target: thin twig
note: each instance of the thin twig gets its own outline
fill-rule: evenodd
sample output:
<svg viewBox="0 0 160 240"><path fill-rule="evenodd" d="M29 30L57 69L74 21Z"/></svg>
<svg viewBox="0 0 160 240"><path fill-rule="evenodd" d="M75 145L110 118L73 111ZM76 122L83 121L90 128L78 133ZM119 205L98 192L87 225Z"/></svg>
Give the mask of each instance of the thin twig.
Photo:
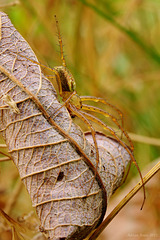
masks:
<svg viewBox="0 0 160 240"><path fill-rule="evenodd" d="M122 200L112 211L101 224L96 230L90 237L88 240L95 240L108 225L112 220L119 212L128 202L141 188L142 186L142 181L139 181L137 185L125 196ZM160 169L160 160L143 178L143 181L145 185Z"/></svg>
<svg viewBox="0 0 160 240"><path fill-rule="evenodd" d="M9 157L1 157L0 160L0 162L9 161L11 161L11 158Z"/></svg>
<svg viewBox="0 0 160 240"><path fill-rule="evenodd" d="M0 148L7 148L7 145L5 144L0 144Z"/></svg>

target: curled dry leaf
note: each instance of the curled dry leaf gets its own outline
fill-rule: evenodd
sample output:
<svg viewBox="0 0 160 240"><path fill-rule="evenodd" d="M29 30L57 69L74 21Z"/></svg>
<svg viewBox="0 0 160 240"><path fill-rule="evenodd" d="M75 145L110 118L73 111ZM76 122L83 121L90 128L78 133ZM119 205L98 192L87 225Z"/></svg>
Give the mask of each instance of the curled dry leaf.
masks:
<svg viewBox="0 0 160 240"><path fill-rule="evenodd" d="M38 61L28 44L16 30L5 13L1 13L1 28L0 55L0 120L0 130L4 137L13 160L19 171L20 176L30 195L33 207L35 207L41 223L41 230L45 232L50 239L82 239L86 237L90 231L97 227L103 219L109 198L120 184L124 175L125 169L130 160L130 156L126 151L118 142L99 133L96 134L100 157L98 169L95 169L96 163L96 153L92 142L92 138L89 133L85 136L79 127L73 123L70 115L65 107L59 108L62 106L57 99L56 93L51 83L44 76L41 72L40 66L30 61L27 58ZM3 97L8 95L18 109L18 114L5 104ZM60 108L59 112L56 111Z"/></svg>

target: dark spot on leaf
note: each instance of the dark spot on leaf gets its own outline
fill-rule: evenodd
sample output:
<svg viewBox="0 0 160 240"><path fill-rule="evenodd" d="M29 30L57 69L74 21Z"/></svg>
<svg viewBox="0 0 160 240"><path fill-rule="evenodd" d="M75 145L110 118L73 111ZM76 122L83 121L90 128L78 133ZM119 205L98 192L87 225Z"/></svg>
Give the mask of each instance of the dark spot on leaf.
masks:
<svg viewBox="0 0 160 240"><path fill-rule="evenodd" d="M39 226L40 233L41 232L46 233L46 230L41 226Z"/></svg>
<svg viewBox="0 0 160 240"><path fill-rule="evenodd" d="M45 184L48 180L49 180L46 176L43 180Z"/></svg>
<svg viewBox="0 0 160 240"><path fill-rule="evenodd" d="M111 155L109 151L107 151L107 155L110 156Z"/></svg>
<svg viewBox="0 0 160 240"><path fill-rule="evenodd" d="M94 152L92 148L91 150L91 157L95 156L94 155Z"/></svg>
<svg viewBox="0 0 160 240"><path fill-rule="evenodd" d="M71 114L71 118L74 119L76 116L77 115Z"/></svg>
<svg viewBox="0 0 160 240"><path fill-rule="evenodd" d="M64 176L64 172L59 172L57 179L57 181L61 181L62 180Z"/></svg>

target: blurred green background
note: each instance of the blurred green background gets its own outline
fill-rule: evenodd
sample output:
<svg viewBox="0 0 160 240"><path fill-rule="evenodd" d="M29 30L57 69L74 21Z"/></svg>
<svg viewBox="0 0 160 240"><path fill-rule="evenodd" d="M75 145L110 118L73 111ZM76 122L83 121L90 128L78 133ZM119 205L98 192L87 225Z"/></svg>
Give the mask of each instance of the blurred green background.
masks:
<svg viewBox="0 0 160 240"><path fill-rule="evenodd" d="M160 16L160 0L132 0L128 1L124 0L62 0L21 0L18 5L0 8L8 14L12 22L17 29L28 42L35 52L41 63L52 67L61 65L54 15L56 14L58 19L64 45L64 50L67 66L75 77L77 85L77 92L81 95L90 95L104 98L121 109L124 114L125 127L134 141L135 149L135 157L141 169L160 156L160 129L159 125L160 119ZM3 173L8 175L13 166L8 162L2 164ZM137 172L136 167L132 165L130 180ZM14 1L1 0L0 5L11 3ZM10 187L8 191L12 191L14 181L8 183ZM17 181L17 173L15 173L14 180Z"/></svg>

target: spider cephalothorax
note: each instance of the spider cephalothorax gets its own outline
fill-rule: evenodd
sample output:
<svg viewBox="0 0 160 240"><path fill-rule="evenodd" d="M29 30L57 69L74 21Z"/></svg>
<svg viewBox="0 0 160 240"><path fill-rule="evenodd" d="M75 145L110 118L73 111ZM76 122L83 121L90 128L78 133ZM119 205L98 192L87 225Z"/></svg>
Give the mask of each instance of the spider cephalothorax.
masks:
<svg viewBox="0 0 160 240"><path fill-rule="evenodd" d="M76 92L75 90L76 88L76 83L74 78L70 71L64 66L59 66L54 68L56 72L56 76L57 84L59 89L59 93L62 98L63 102L67 101L66 102L66 106L68 106L68 103L70 103L76 107L77 109L81 109L82 107L82 102L79 96Z"/></svg>

